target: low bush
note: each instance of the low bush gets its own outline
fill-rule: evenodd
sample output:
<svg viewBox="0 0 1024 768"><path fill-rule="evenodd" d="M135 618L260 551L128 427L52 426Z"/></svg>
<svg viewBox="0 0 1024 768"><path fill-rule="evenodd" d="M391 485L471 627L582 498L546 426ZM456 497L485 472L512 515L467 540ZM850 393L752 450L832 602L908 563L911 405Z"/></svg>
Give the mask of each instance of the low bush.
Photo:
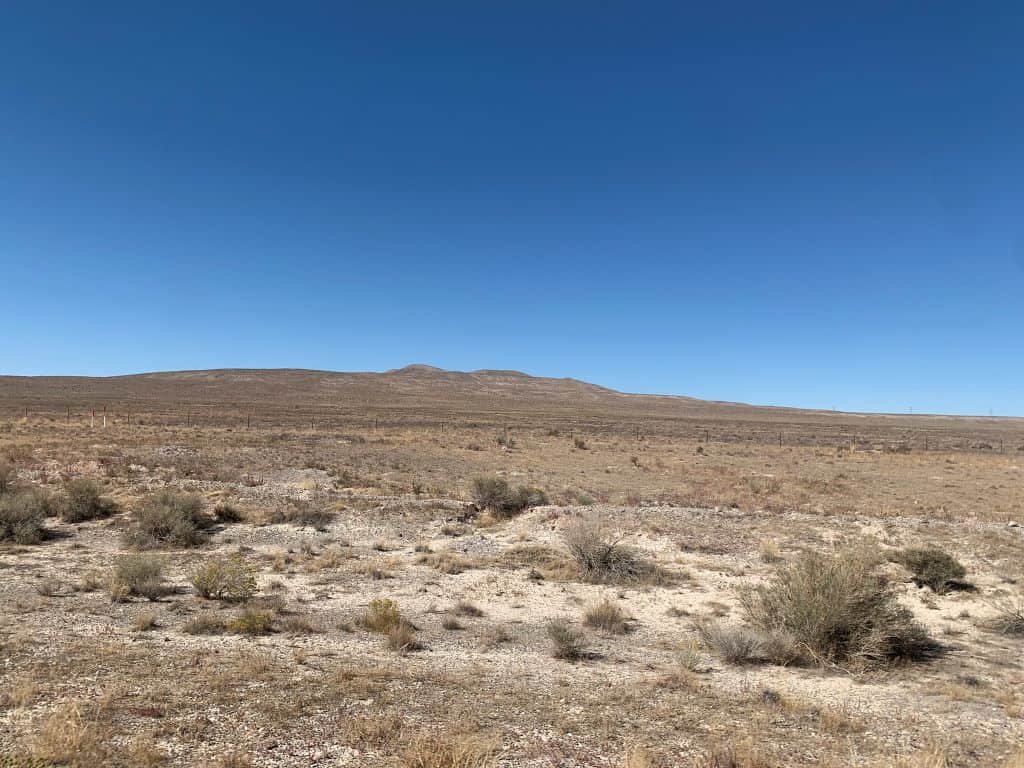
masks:
<svg viewBox="0 0 1024 768"><path fill-rule="evenodd" d="M262 635L270 633L273 629L274 615L272 611L255 608L246 608L227 622L227 630L238 634L253 635Z"/></svg>
<svg viewBox="0 0 1024 768"><path fill-rule="evenodd" d="M381 634L385 634L389 632L403 621L398 605L393 601L387 598L377 598L372 600L366 610L357 620L358 625L369 631Z"/></svg>
<svg viewBox="0 0 1024 768"><path fill-rule="evenodd" d="M478 507L489 511L499 519L511 518L529 508L546 504L548 499L542 490L526 486L520 486L513 490L505 479L493 477L479 477L473 480L473 491L474 501Z"/></svg>
<svg viewBox="0 0 1024 768"><path fill-rule="evenodd" d="M570 555L577 564L582 578L587 582L599 584L655 584L666 583L669 579L668 574L613 538L596 518L583 518L570 523L563 532L563 539Z"/></svg>
<svg viewBox="0 0 1024 768"><path fill-rule="evenodd" d="M109 590L112 600L119 602L134 596L154 601L167 594L169 590L164 579L164 562L162 558L147 554L130 554L119 558L111 575L109 583Z"/></svg>
<svg viewBox="0 0 1024 768"><path fill-rule="evenodd" d="M200 545L205 539L204 531L209 525L209 519L202 514L202 500L196 495L164 490L148 496L134 512L134 520L125 535L126 543L138 549L150 549L164 547L188 547Z"/></svg>
<svg viewBox="0 0 1024 768"><path fill-rule="evenodd" d="M898 603L885 580L876 575L877 557L865 552L856 551L834 556L806 553L779 571L768 584L741 593L741 602L751 624L763 632L789 636L808 657L819 663L846 665L863 665L895 660L922 660L935 657L942 648L913 617L910 611Z"/></svg>
<svg viewBox="0 0 1024 768"><path fill-rule="evenodd" d="M221 634L227 631L227 623L222 617L204 613L189 619L183 624L182 629L184 633L192 635L210 635Z"/></svg>
<svg viewBox="0 0 1024 768"><path fill-rule="evenodd" d="M114 510L114 505L107 499L101 497L99 487L94 481L84 478L78 478L68 483L65 488L65 495L59 506L60 517L66 523L77 523L109 516Z"/></svg>
<svg viewBox="0 0 1024 768"><path fill-rule="evenodd" d="M552 644L552 655L556 658L566 660L576 660L586 656L587 641L585 635L568 621L564 619L557 619L549 622L546 626L546 633Z"/></svg>
<svg viewBox="0 0 1024 768"><path fill-rule="evenodd" d="M895 561L903 565L911 571L918 586L927 586L937 593L942 594L955 589L970 589L971 585L963 581L967 571L963 565L950 554L938 548L912 548L903 550L894 557Z"/></svg>
<svg viewBox="0 0 1024 768"><path fill-rule="evenodd" d="M629 628L629 619L626 613L616 604L610 600L606 599L587 610L584 616L584 622L587 626L600 629L615 634L625 634Z"/></svg>
<svg viewBox="0 0 1024 768"><path fill-rule="evenodd" d="M415 650L419 650L422 646L416 639L415 630L412 625L405 621L400 621L397 625L391 628L386 635L386 643L388 648L399 653L407 653Z"/></svg>
<svg viewBox="0 0 1024 768"><path fill-rule="evenodd" d="M208 560L193 572L190 581L203 598L233 601L242 601L250 599L256 593L257 583L254 568L248 564L242 555L237 554L225 557L215 557Z"/></svg>
<svg viewBox="0 0 1024 768"><path fill-rule="evenodd" d="M22 490L12 490L0 495L0 541L10 541L24 545L40 543L45 537L44 521L50 511L46 497L35 489L27 488Z"/></svg>
<svg viewBox="0 0 1024 768"><path fill-rule="evenodd" d="M801 649L793 638L784 632L777 630L761 631L745 626L734 626L715 623L698 624L698 629L704 644L714 651L726 661L733 664L753 664L766 663L786 665L800 661L802 656Z"/></svg>
<svg viewBox="0 0 1024 768"><path fill-rule="evenodd" d="M222 502L217 504L214 508L214 516L217 522L227 524L238 523L244 521L245 517L242 512L235 507L227 503Z"/></svg>
<svg viewBox="0 0 1024 768"><path fill-rule="evenodd" d="M310 527L323 532L336 517L336 513L304 500L291 500L286 503L278 506L266 516L265 522L269 524L290 524L299 527Z"/></svg>

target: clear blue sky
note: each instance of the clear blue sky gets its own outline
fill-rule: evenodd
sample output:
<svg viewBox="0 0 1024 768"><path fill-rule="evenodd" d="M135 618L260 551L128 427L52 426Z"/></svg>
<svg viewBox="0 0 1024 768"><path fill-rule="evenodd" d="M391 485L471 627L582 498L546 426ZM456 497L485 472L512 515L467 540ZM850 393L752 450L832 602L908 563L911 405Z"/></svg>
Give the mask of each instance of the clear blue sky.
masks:
<svg viewBox="0 0 1024 768"><path fill-rule="evenodd" d="M9 2L0 16L0 374L101 374L189 368L273 366L375 371L418 361L456 369L513 368L541 375L572 376L626 390L839 409L1024 414L1024 6L1019 2L841 3L521 2L510 3Z"/></svg>

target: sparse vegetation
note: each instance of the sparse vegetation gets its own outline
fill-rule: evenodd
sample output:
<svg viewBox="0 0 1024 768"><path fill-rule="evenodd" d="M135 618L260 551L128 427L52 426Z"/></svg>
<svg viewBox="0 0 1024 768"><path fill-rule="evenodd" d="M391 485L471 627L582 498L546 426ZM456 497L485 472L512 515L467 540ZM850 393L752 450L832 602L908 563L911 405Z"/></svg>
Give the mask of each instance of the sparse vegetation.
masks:
<svg viewBox="0 0 1024 768"><path fill-rule="evenodd" d="M397 603L387 598L377 598L372 600L365 611L357 620L358 625L369 631L381 634L386 634L403 622Z"/></svg>
<svg viewBox="0 0 1024 768"><path fill-rule="evenodd" d="M204 529L208 527L208 519L202 514L202 501L198 496L165 490L148 496L134 512L134 520L125 535L126 544L138 549L177 548L197 546L205 540Z"/></svg>

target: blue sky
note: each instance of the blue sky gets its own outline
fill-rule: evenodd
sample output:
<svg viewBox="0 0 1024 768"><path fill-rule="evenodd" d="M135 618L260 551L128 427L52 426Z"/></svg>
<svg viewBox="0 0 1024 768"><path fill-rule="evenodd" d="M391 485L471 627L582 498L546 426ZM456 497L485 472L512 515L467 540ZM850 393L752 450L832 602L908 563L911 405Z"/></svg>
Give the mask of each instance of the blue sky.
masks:
<svg viewBox="0 0 1024 768"><path fill-rule="evenodd" d="M0 8L0 302L0 374L96 374L211 367L301 367L377 371L418 361L455 369L502 368L589 380L619 389L809 407L1024 415L1024 8L1018 3L520 3L9 3Z"/></svg>

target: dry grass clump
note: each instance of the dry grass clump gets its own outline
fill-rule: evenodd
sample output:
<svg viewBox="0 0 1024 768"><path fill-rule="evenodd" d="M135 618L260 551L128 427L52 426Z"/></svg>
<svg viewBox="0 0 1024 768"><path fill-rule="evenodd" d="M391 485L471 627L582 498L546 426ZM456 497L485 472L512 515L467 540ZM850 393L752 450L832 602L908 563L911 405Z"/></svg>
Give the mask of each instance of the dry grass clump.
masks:
<svg viewBox="0 0 1024 768"><path fill-rule="evenodd" d="M400 763L402 768L492 768L497 765L498 744L496 740L469 734L441 734L425 732L412 739Z"/></svg>
<svg viewBox="0 0 1024 768"><path fill-rule="evenodd" d="M1007 603L1000 603L992 605L998 612L996 618L989 622L987 626L994 631L1004 634L1016 636L1024 636L1024 603L1014 605Z"/></svg>
<svg viewBox="0 0 1024 768"><path fill-rule="evenodd" d="M225 524L230 524L242 522L246 519L244 514L237 508L226 502L222 502L215 505L213 512L217 522Z"/></svg>
<svg viewBox="0 0 1024 768"><path fill-rule="evenodd" d="M50 511L48 500L41 492L31 488L13 489L0 494L0 541L12 541L17 544L27 545L40 543L45 537L44 521Z"/></svg>
<svg viewBox="0 0 1024 768"><path fill-rule="evenodd" d="M124 535L127 544L138 549L151 549L165 547L188 547L200 545L205 539L204 529L208 527L209 521L202 513L202 500L196 495L164 490L148 496L135 511L133 523Z"/></svg>
<svg viewBox="0 0 1024 768"><path fill-rule="evenodd" d="M913 572L915 582L920 586L927 586L939 594L958 589L970 589L971 585L963 580L966 575L966 568L950 554L938 548L912 548L903 550L895 556L895 560Z"/></svg>
<svg viewBox="0 0 1024 768"><path fill-rule="evenodd" d="M232 601L242 601L250 599L255 593L257 589L255 570L240 553L225 557L214 557L209 559L192 573L190 581L200 595L205 598Z"/></svg>
<svg viewBox="0 0 1024 768"><path fill-rule="evenodd" d="M791 636L780 630L759 631L745 626L726 625L717 623L704 623L698 625L698 630L705 645L712 649L726 661L733 664L749 664L768 663L782 665L788 665L801 660L802 650Z"/></svg>
<svg viewBox="0 0 1024 768"><path fill-rule="evenodd" d="M104 744L105 728L88 714L83 703L72 700L61 705L46 718L29 739L29 755L41 765L59 765L71 768L91 768L107 764L108 752Z"/></svg>
<svg viewBox="0 0 1024 768"><path fill-rule="evenodd" d="M497 519L508 519L531 507L547 504L547 496L539 489L521 485L513 490L505 479L494 477L476 477L473 482L473 498L478 507L490 511Z"/></svg>
<svg viewBox="0 0 1024 768"><path fill-rule="evenodd" d="M152 601L157 600L169 593L170 589L163 578L165 564L162 558L152 555L142 553L125 555L119 558L110 577L108 587L112 601L119 602L126 600L130 597L142 597Z"/></svg>
<svg viewBox="0 0 1024 768"><path fill-rule="evenodd" d="M357 618L356 623L366 630L380 634L386 634L404 621L398 606L394 601L387 598L377 598L372 600L361 616Z"/></svg>
<svg viewBox="0 0 1024 768"><path fill-rule="evenodd" d="M417 559L417 563L428 565L443 573L450 575L455 575L479 566L480 562L450 550L443 550L436 553L423 553Z"/></svg>
<svg viewBox="0 0 1024 768"><path fill-rule="evenodd" d="M779 764L768 759L754 746L749 742L738 744L729 744L714 747L698 758L693 764L694 768L774 768Z"/></svg>
<svg viewBox="0 0 1024 768"><path fill-rule="evenodd" d="M272 611L255 608L248 608L243 610L227 622L226 628L233 633L253 636L269 634L273 630L274 615Z"/></svg>
<svg viewBox="0 0 1024 768"><path fill-rule="evenodd" d="M780 549L777 541L773 538L765 538L760 541L758 549L760 558L764 563L776 563L782 560Z"/></svg>
<svg viewBox="0 0 1024 768"><path fill-rule="evenodd" d="M68 483L65 488L65 495L59 506L59 513L62 520L68 523L75 523L107 517L114 512L114 505L107 499L101 497L99 487L95 482L86 478L78 478Z"/></svg>
<svg viewBox="0 0 1024 768"><path fill-rule="evenodd" d="M556 581L572 581L580 578L580 569L576 562L569 557L565 553L544 545L517 545L508 550L501 556L501 560L507 565L515 567L531 567L531 578L538 579L548 579Z"/></svg>
<svg viewBox="0 0 1024 768"><path fill-rule="evenodd" d="M741 603L751 624L763 633L791 637L805 655L817 663L848 665L868 664L896 660L924 660L934 658L942 648L914 618L910 611L898 603L888 584L874 572L878 557L863 551L850 551L837 556L807 553L779 571L770 583L741 593Z"/></svg>
<svg viewBox="0 0 1024 768"><path fill-rule="evenodd" d="M192 635L212 635L221 634L227 631L227 623L225 619L219 616L208 613L202 613L187 620L182 626L182 632Z"/></svg>
<svg viewBox="0 0 1024 768"><path fill-rule="evenodd" d="M266 524L289 524L299 527L311 527L318 531L325 531L327 527L336 517L336 513L306 500L290 500L286 503L278 506L264 516L262 522Z"/></svg>
<svg viewBox="0 0 1024 768"><path fill-rule="evenodd" d="M570 555L579 567L581 576L585 581L598 584L664 584L670 581L668 574L656 565L647 561L631 549L621 544L621 538L614 538L597 518L591 517L577 520L569 524L563 532L563 538Z"/></svg>
<svg viewBox="0 0 1024 768"><path fill-rule="evenodd" d="M544 629L552 645L552 655L556 658L566 660L575 660L583 658L587 655L587 643L585 635L580 630L576 628L566 619L557 619L549 622Z"/></svg>
<svg viewBox="0 0 1024 768"><path fill-rule="evenodd" d="M386 635L386 644L388 648L399 653L406 653L421 649L422 645L416 640L415 629L408 621L401 620L398 624L390 629Z"/></svg>
<svg viewBox="0 0 1024 768"><path fill-rule="evenodd" d="M465 600L460 600L452 607L452 613L456 615L477 618L484 616L484 611L474 604Z"/></svg>
<svg viewBox="0 0 1024 768"><path fill-rule="evenodd" d="M625 634L629 629L629 616L617 605L607 598L600 603L588 609L584 616L584 622L587 626L600 629L613 634Z"/></svg>

